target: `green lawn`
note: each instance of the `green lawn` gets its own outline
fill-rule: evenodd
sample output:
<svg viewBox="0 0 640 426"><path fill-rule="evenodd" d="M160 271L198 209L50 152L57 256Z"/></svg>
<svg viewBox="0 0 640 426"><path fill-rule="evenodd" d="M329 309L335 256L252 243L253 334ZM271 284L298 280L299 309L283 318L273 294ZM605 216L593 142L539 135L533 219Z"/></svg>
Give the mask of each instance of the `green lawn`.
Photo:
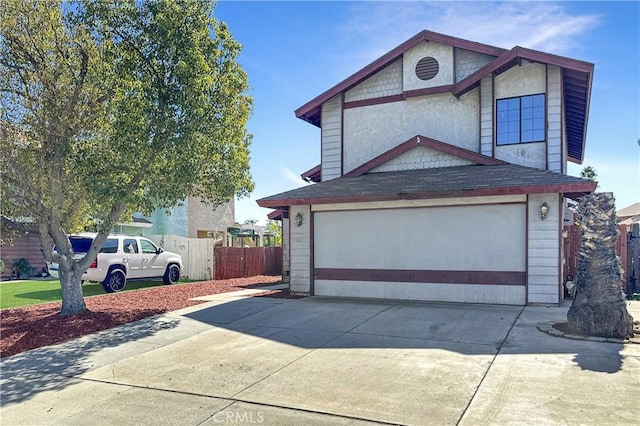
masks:
<svg viewBox="0 0 640 426"><path fill-rule="evenodd" d="M43 278L45 279L0 281L0 309L16 307L48 302L61 301L61 292L59 280L52 278ZM164 285L161 280L142 280L140 281L128 281L123 292ZM83 293L85 297L90 296L106 294L101 284L85 282L83 286ZM181 280L180 283L193 282L193 280Z"/></svg>

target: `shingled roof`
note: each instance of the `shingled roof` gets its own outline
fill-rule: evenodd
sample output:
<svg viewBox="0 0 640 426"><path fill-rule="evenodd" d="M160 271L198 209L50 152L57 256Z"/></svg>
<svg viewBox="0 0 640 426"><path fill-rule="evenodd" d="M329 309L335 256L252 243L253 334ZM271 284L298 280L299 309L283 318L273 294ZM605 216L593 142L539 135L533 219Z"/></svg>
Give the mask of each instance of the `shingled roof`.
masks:
<svg viewBox="0 0 640 426"><path fill-rule="evenodd" d="M293 205L303 205L337 203L421 199L497 195L561 193L570 198L576 198L594 191L598 182L548 171L511 164L500 165L474 165L390 172L369 173L353 177L346 176L263 198L256 202L262 207L283 208Z"/></svg>
<svg viewBox="0 0 640 426"><path fill-rule="evenodd" d="M565 122L567 137L567 159L580 165L583 161L594 65L591 63L516 46L508 50L429 31L423 30L408 40L339 83L295 110L296 117L320 127L321 106L326 101L341 93L345 92L361 83L398 59L408 50L423 42L435 42L487 55L494 58L491 62L454 85L431 89L436 93L450 92L457 97L478 86L481 79L487 75L498 75L519 64L523 61L528 61L557 66L562 68L562 87L565 110ZM406 91L398 97L401 99L424 94L419 91Z"/></svg>

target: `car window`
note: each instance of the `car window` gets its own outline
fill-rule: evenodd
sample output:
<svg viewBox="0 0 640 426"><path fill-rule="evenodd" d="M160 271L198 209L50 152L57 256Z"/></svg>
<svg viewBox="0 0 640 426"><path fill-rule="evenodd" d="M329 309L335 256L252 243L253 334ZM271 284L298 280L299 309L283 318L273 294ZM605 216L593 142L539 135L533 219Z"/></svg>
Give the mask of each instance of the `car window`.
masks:
<svg viewBox="0 0 640 426"><path fill-rule="evenodd" d="M86 253L88 252L93 240L92 238L82 237L75 237L71 236L73 237L69 237L74 253Z"/></svg>
<svg viewBox="0 0 640 426"><path fill-rule="evenodd" d="M118 249L118 240L116 239L107 239L103 245L100 251L100 253L117 253Z"/></svg>
<svg viewBox="0 0 640 426"><path fill-rule="evenodd" d="M149 254L154 254L158 251L156 247L151 241L142 239L140 241L140 245L142 252L142 253Z"/></svg>
<svg viewBox="0 0 640 426"><path fill-rule="evenodd" d="M125 253L130 253L134 254L139 253L137 241L134 239L124 239L124 243L123 248Z"/></svg>

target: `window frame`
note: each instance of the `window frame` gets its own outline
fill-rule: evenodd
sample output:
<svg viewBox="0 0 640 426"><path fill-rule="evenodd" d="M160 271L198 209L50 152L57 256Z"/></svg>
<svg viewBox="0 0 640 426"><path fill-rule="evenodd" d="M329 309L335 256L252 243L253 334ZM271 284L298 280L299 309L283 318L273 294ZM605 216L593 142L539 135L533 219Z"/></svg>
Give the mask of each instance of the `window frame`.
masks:
<svg viewBox="0 0 640 426"><path fill-rule="evenodd" d="M518 145L522 144L546 142L547 138L547 106L546 93L538 93L504 98L496 99L495 102L495 142L496 146ZM500 123L500 118L499 103L512 101L518 99L518 115L517 119L518 127L518 141L499 142L500 134L506 133L499 133ZM531 116L531 120L542 118L542 128L534 128L525 130L523 124L523 120L529 120L529 118L523 118L523 111L522 100L525 98L533 98L531 102L535 102L534 97L542 96L543 105L536 108L542 108L542 117ZM535 132L542 130L542 134L541 138L532 138L532 140L527 140L523 141L523 134L527 131ZM504 121L502 125L512 123L514 121L507 119L506 123ZM531 106L532 114L535 114L536 106Z"/></svg>

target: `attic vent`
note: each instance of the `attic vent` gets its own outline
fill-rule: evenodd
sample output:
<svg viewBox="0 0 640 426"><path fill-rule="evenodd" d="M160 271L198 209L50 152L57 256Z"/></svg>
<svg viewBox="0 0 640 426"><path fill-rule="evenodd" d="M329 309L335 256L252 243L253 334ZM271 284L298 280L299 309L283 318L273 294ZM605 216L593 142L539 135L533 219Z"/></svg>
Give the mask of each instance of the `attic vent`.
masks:
<svg viewBox="0 0 640 426"><path fill-rule="evenodd" d="M416 76L422 80L429 80L435 77L439 70L439 65L436 59L432 57L423 57L417 64L415 70Z"/></svg>

